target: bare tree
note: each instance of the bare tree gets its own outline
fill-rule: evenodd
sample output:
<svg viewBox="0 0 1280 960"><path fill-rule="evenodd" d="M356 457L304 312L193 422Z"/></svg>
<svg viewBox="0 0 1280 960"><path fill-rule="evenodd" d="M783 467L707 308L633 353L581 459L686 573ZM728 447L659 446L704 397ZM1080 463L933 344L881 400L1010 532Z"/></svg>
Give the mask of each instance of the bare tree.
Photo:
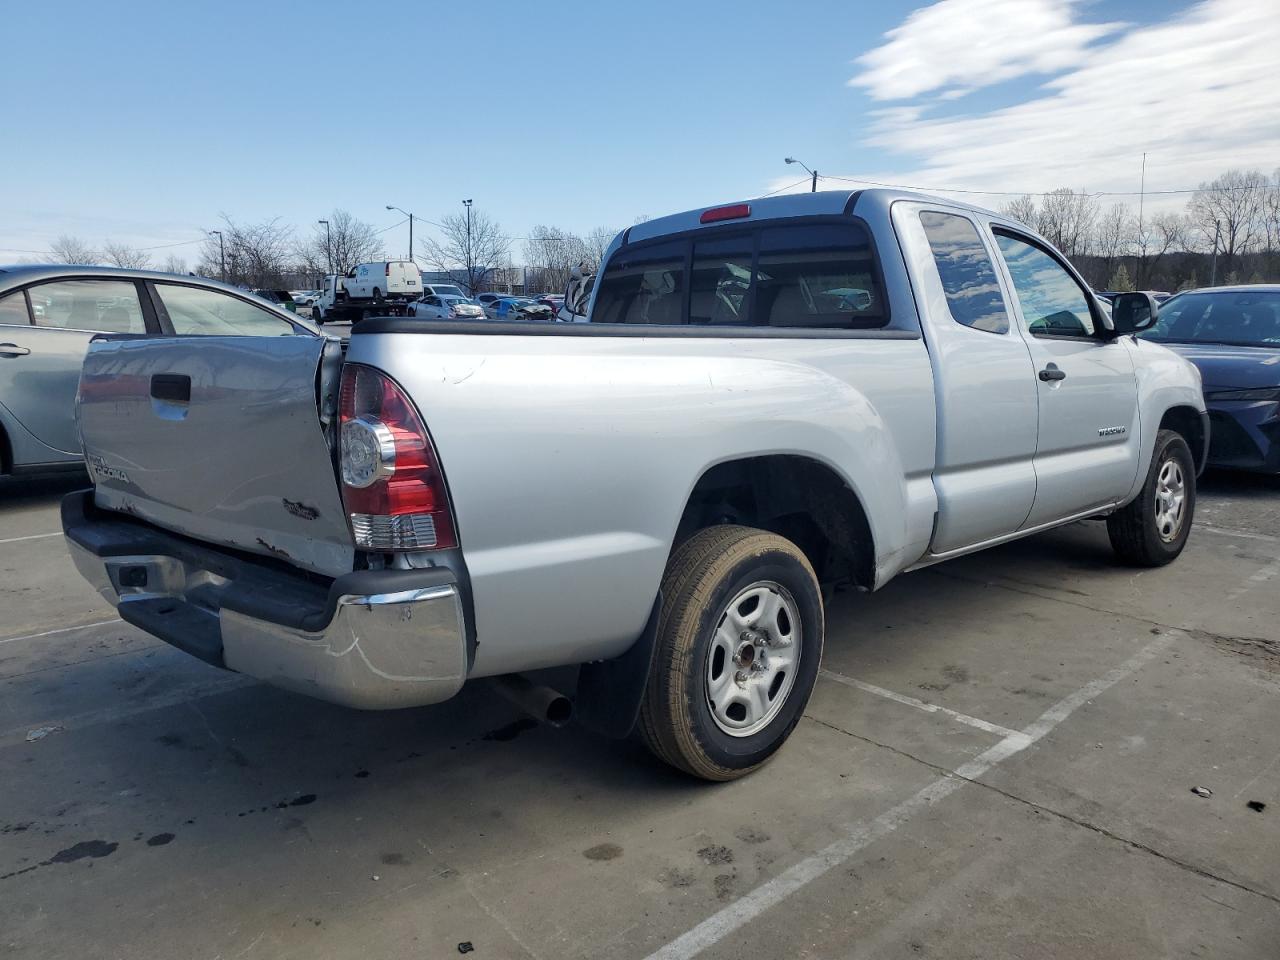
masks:
<svg viewBox="0 0 1280 960"><path fill-rule="evenodd" d="M1136 222L1129 207L1121 203L1115 203L1097 218L1093 239L1094 254L1101 260L1102 275L1111 279L1118 260L1128 254L1136 233ZM1128 282L1128 274L1126 269L1124 276Z"/></svg>
<svg viewBox="0 0 1280 960"><path fill-rule="evenodd" d="M1230 271L1233 266L1233 258L1248 251L1257 243L1264 231L1263 218L1265 195L1270 183L1262 172L1231 169L1210 182L1201 184L1188 203L1188 214L1210 241L1218 235L1218 247L1225 255L1224 271Z"/></svg>
<svg viewBox="0 0 1280 960"><path fill-rule="evenodd" d="M540 225L534 227L524 245L525 267L538 273L538 284L544 291L561 292L565 291L572 269L589 256L586 243L582 238L559 228Z"/></svg>
<svg viewBox="0 0 1280 960"><path fill-rule="evenodd" d="M186 274L188 269L186 260L170 253L160 268L164 272L174 274Z"/></svg>
<svg viewBox="0 0 1280 960"><path fill-rule="evenodd" d="M77 237L65 234L59 236L49 248L48 258L49 262L55 263L85 265L94 265L99 263L102 258L100 253Z"/></svg>
<svg viewBox="0 0 1280 960"><path fill-rule="evenodd" d="M584 242L588 261L598 270L602 265L604 258L609 246L620 231L615 228L601 226L594 228L585 235Z"/></svg>
<svg viewBox="0 0 1280 960"><path fill-rule="evenodd" d="M1039 214L1034 200L1031 195L1024 195L1002 205L999 212L1006 216L1023 224L1032 229L1037 229Z"/></svg>
<svg viewBox="0 0 1280 960"><path fill-rule="evenodd" d="M481 211L472 209L469 216L449 213L440 219L441 239L425 238L420 245L424 260L439 270L448 272L466 287L470 296L482 291L490 275L507 261L511 243L497 222Z"/></svg>
<svg viewBox="0 0 1280 960"><path fill-rule="evenodd" d="M1070 258L1086 254L1098 212L1097 200L1093 196L1066 188L1060 188L1044 195L1036 227L1057 249Z"/></svg>
<svg viewBox="0 0 1280 960"><path fill-rule="evenodd" d="M128 269L145 269L151 265L151 258L149 254L138 248L132 247L127 244L108 240L103 247L103 259L111 266Z"/></svg>
<svg viewBox="0 0 1280 960"><path fill-rule="evenodd" d="M252 288L269 288L281 284L283 275L289 271L289 265L294 245L292 228L275 218L254 224L237 223L224 213L223 218L222 240L226 259L226 278L228 282ZM203 243L199 271L202 275L220 276L220 250L218 237L209 235Z"/></svg>
<svg viewBox="0 0 1280 960"><path fill-rule="evenodd" d="M321 222L314 225L310 236L301 243L297 252L307 272L317 274L333 272L344 275L359 263L372 261L382 256L383 241L372 225L354 216L347 211L335 209L328 217L328 231Z"/></svg>

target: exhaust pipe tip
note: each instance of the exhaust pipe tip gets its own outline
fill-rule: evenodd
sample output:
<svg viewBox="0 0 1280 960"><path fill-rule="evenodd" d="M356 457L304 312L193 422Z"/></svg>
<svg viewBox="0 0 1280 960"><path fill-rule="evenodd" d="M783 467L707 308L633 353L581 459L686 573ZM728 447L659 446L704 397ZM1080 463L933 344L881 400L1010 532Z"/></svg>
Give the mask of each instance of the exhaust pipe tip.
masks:
<svg viewBox="0 0 1280 960"><path fill-rule="evenodd" d="M511 674L493 678L493 685L497 691L536 720L559 729L569 723L573 715L573 703L567 696L545 685L535 684L523 675Z"/></svg>

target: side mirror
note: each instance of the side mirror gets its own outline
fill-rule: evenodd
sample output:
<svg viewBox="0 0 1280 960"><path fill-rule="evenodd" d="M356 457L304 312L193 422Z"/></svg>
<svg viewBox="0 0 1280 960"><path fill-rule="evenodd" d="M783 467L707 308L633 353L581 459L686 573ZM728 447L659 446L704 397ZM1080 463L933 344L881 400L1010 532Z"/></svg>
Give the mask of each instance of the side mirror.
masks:
<svg viewBox="0 0 1280 960"><path fill-rule="evenodd" d="M1119 294L1112 300L1111 311L1114 335L1119 336L1136 333L1149 328L1156 323L1158 314L1158 303L1151 294L1143 292L1129 292Z"/></svg>

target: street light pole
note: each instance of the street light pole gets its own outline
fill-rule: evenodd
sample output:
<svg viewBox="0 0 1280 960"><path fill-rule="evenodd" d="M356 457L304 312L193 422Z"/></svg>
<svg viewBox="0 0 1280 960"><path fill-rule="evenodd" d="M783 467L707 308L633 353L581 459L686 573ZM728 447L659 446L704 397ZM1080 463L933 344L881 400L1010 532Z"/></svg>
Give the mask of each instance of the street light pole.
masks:
<svg viewBox="0 0 1280 960"><path fill-rule="evenodd" d="M331 245L330 222L326 219L321 219L316 223L325 225L326 229L326 256L328 273L334 273Z"/></svg>
<svg viewBox="0 0 1280 960"><path fill-rule="evenodd" d="M415 215L396 206L392 205L385 205L385 209L390 210L395 210L407 216L409 224L409 259L415 262L413 239Z"/></svg>
<svg viewBox="0 0 1280 960"><path fill-rule="evenodd" d="M785 157L784 162L789 165L792 164L798 164L811 174L811 192L816 192L818 179L818 172L809 168L799 160L791 157Z"/></svg>
<svg viewBox="0 0 1280 960"><path fill-rule="evenodd" d="M472 199L466 199L462 201L466 210L466 250L468 281L469 292L471 296L475 297L474 268L472 255L471 232L471 213Z"/></svg>
<svg viewBox="0 0 1280 960"><path fill-rule="evenodd" d="M226 272L224 244L222 231L218 230L210 230L210 235L215 234L219 236L220 260L220 278L222 282L226 282Z"/></svg>
<svg viewBox="0 0 1280 960"><path fill-rule="evenodd" d="M1221 223L1219 219L1215 219L1215 230L1212 255L1211 260L1211 272L1210 287L1216 286L1216 275Z"/></svg>

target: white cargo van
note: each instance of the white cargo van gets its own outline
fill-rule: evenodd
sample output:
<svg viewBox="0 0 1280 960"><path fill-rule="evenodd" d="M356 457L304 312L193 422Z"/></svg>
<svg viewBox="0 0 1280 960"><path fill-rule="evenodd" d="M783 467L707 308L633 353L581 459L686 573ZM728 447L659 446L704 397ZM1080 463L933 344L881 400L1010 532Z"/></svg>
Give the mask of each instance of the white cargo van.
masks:
<svg viewBox="0 0 1280 960"><path fill-rule="evenodd" d="M350 270L344 279L344 286L348 297L359 299L405 298L416 299L422 293L422 287L420 270L412 261L400 260L363 263L359 264Z"/></svg>

